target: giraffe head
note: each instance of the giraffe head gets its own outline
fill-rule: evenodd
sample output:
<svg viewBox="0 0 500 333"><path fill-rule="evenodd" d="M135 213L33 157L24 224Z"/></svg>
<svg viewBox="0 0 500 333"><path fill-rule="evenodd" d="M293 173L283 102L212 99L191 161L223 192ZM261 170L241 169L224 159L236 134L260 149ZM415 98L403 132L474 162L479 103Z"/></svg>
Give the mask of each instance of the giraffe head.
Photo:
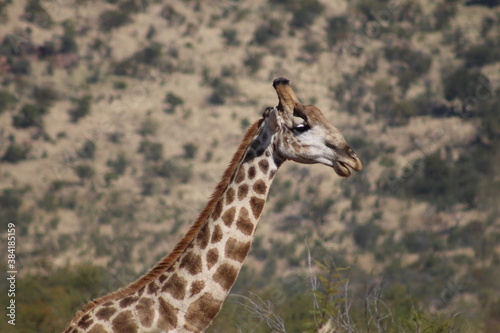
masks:
<svg viewBox="0 0 500 333"><path fill-rule="evenodd" d="M266 118L270 129L277 134L276 149L275 153L283 160L292 160L300 163L309 164L320 163L332 167L339 176L346 177L350 176L351 170L362 171L362 164L360 160L349 146L341 132L328 121L317 107L310 105L304 105L300 103L289 84L289 80L281 77L272 82L279 99L278 107L266 109Z"/></svg>

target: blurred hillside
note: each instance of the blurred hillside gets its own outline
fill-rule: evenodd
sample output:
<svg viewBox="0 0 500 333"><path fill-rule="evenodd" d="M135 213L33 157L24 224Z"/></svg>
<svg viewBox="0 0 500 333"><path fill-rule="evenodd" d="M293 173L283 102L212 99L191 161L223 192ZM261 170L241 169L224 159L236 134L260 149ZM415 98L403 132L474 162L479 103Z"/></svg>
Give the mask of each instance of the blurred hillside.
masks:
<svg viewBox="0 0 500 333"><path fill-rule="evenodd" d="M500 331L500 168L500 2L495 0L474 1L276 0L165 1L157 0L7 0L0 2L0 219L3 248L9 222L16 224L18 279L18 320L15 331L2 319L1 332L60 332L78 309L89 300L133 281L170 251L202 209L249 124L258 120L265 107L278 104L271 81L278 76L288 77L303 104L316 104L340 130L364 164L364 171L342 180L326 167L285 163L275 181L249 256L232 293L249 297L230 296L210 332L267 332L270 313L260 317L245 308L265 305L284 321L287 332L313 332L321 324L331 319L338 332L492 332ZM8 297L3 291L0 298L4 305ZM0 266L6 271L6 258ZM6 291L5 278L0 285Z"/></svg>

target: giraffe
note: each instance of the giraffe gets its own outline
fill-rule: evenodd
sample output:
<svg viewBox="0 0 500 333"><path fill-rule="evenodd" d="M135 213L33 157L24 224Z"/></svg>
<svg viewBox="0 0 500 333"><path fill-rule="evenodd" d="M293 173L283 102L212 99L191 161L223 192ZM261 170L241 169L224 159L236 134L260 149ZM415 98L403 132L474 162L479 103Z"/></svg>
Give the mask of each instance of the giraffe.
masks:
<svg viewBox="0 0 500 333"><path fill-rule="evenodd" d="M317 107L311 105L305 106L299 102L287 79L279 78L272 81L279 101L277 106L266 108L261 119L249 127L240 145L208 203L188 232L175 247L173 251L146 274L128 286L91 302L78 312L64 332L68 333L85 332L92 333L115 332L203 332L208 328L219 311L237 277L250 248L260 215L273 179L280 166L287 160L305 164L319 163L332 167L339 176L346 177L351 176L351 170L362 171L362 163L347 143L340 131L329 122Z"/></svg>

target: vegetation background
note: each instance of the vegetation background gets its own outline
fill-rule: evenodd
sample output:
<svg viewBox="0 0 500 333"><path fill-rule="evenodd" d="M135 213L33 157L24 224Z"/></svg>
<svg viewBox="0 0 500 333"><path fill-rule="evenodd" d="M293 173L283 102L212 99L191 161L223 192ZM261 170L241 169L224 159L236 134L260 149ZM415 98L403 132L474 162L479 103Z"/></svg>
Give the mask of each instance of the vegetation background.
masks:
<svg viewBox="0 0 500 333"><path fill-rule="evenodd" d="M61 332L77 310L91 299L132 282L170 251L202 208L231 157L246 127L277 101L270 82L278 76L288 77L302 102L317 105L344 134L365 165L363 172L342 180L326 167L285 164L277 177L246 265L210 332L313 332L326 323L336 332L500 332L500 169L500 0L379 0L217 0L15 0L0 0L0 216L2 253L6 253L7 223L15 223L17 243L16 327L6 324L7 280L0 279L1 332ZM6 273L6 255L0 265Z"/></svg>

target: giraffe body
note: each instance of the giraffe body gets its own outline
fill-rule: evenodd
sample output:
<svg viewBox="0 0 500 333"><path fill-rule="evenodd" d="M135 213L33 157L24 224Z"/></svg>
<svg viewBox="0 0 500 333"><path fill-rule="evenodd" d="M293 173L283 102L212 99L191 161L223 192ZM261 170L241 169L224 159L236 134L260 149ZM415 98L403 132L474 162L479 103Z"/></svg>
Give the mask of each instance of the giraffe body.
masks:
<svg viewBox="0 0 500 333"><path fill-rule="evenodd" d="M340 176L350 176L348 166L357 171L362 169L361 163L338 130L325 120L318 108L300 105L286 79L276 79L273 84L278 94L280 104L276 107L267 109L262 119L250 127L210 201L188 233L177 245L173 252L147 274L126 288L91 302L71 322L65 333L87 332L91 333L122 332L201 332L206 330L216 316L235 281L251 246L255 231L273 179L281 164L287 159L303 163L321 163L331 166ZM314 142L317 136L321 136L321 143Z"/></svg>

